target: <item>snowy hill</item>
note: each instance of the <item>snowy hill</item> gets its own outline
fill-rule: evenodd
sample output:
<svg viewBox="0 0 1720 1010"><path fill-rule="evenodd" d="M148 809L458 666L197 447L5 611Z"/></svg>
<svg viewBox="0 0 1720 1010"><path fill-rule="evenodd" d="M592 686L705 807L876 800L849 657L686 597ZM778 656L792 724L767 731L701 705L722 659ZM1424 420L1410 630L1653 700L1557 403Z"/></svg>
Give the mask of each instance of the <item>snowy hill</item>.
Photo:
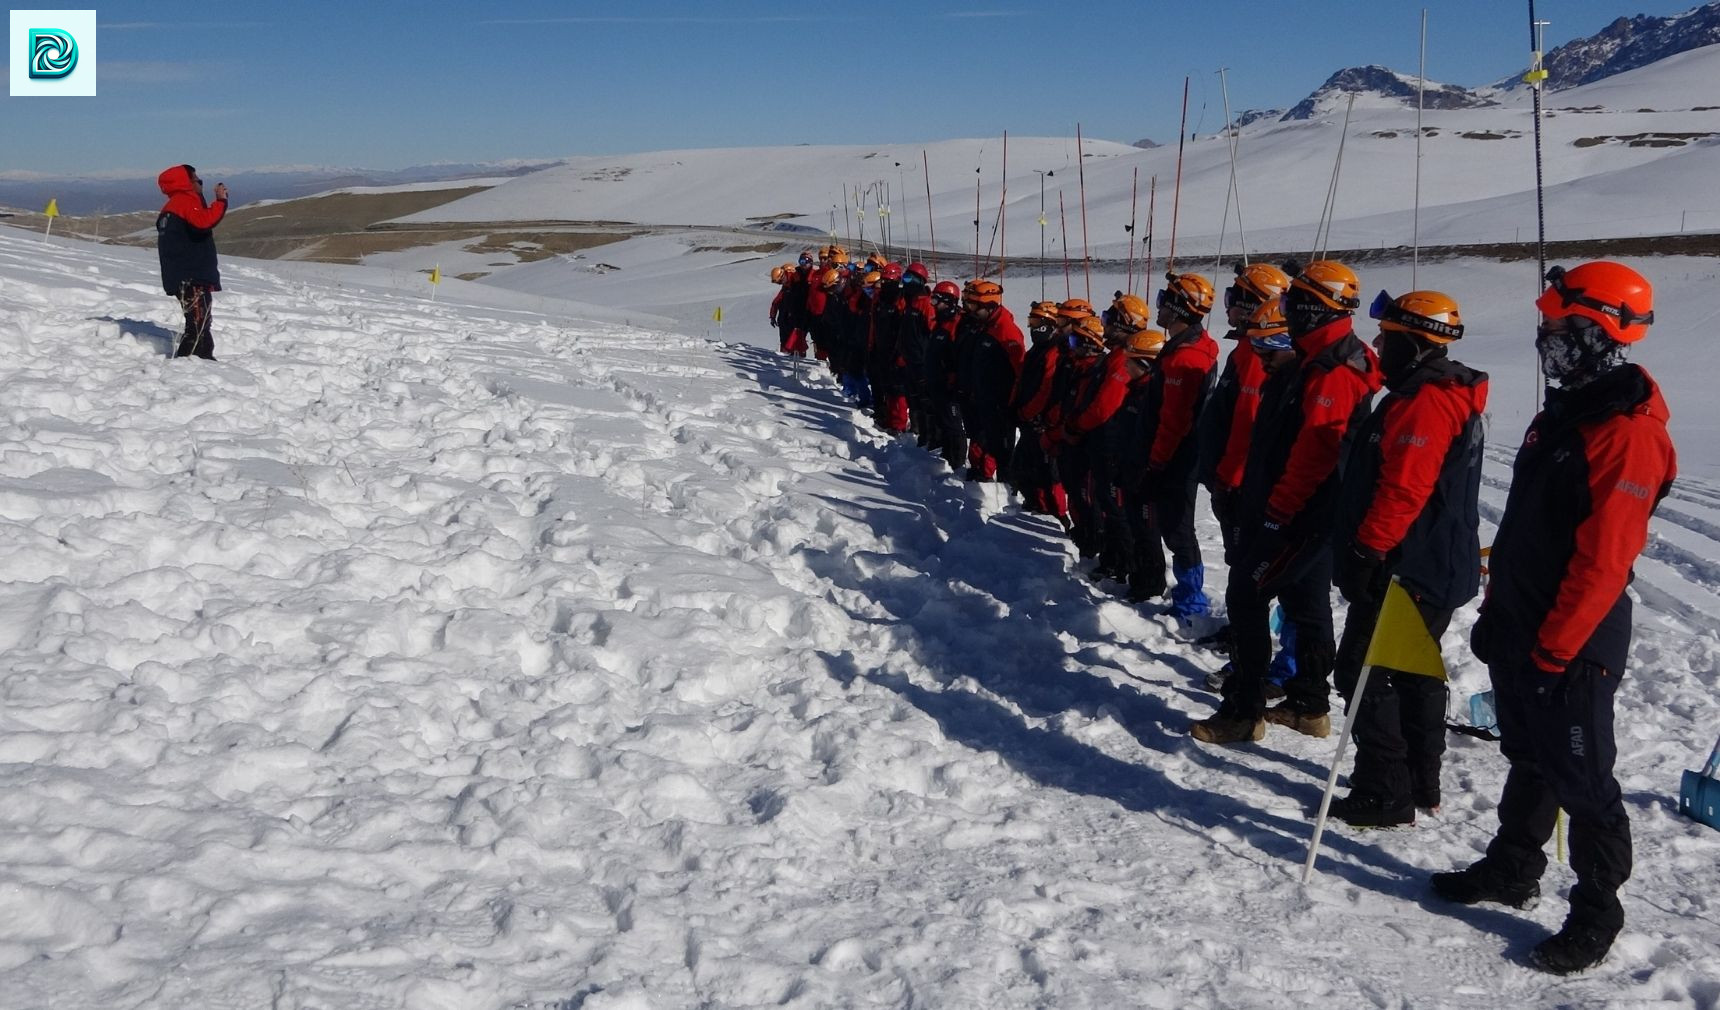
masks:
<svg viewBox="0 0 1720 1010"><path fill-rule="evenodd" d="M1620 773L1636 834L1637 870L1624 894L1630 925L1604 968L1574 980L1548 979L1508 960L1559 922L1562 901L1523 915L1435 906L1422 898L1426 872L1471 860L1487 836L1504 766L1494 746L1453 737L1443 813L1408 831L1331 834L1315 884L1297 883L1330 742L1275 733L1257 747L1210 752L1182 734L1215 700L1200 684L1218 659L1184 644L1164 622L1091 589L1056 530L876 431L822 379L749 344L582 320L568 306L484 285L449 284L438 304L381 270L228 260L215 314L220 363L164 360L176 313L157 285L153 252L0 234L0 374L6 466L0 485L0 777L0 1003L17 1007L216 1006L471 1008L1341 1006L1707 1005L1720 964L1712 885L1720 835L1674 814L1670 796L1713 739L1720 645L1720 484L1707 349L1713 263L1669 258L1653 265L1666 318L1638 353L1666 385L1687 467L1640 566L1634 671L1620 690ZM1497 517L1530 393L1526 285L1487 262L1454 262L1443 276L1467 294L1464 355L1496 376L1483 520ZM1486 677L1461 646L1472 608L1452 628L1455 709ZM1215 528L1199 529L1219 585ZM658 277L696 290L703 270ZM1367 278L1402 289L1402 270ZM730 326L764 340L758 318Z"/></svg>

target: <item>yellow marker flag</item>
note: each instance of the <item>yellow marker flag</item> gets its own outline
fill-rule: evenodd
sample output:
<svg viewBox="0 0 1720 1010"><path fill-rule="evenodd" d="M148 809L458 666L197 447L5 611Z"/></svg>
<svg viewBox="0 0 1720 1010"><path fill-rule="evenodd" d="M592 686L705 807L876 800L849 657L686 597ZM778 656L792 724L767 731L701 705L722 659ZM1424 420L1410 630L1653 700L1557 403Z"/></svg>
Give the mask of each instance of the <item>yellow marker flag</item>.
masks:
<svg viewBox="0 0 1720 1010"><path fill-rule="evenodd" d="M57 199L51 198L44 212L45 216L51 219L57 217L60 213L57 204Z"/></svg>
<svg viewBox="0 0 1720 1010"><path fill-rule="evenodd" d="M1530 71L1523 76L1523 82L1533 85L1538 85L1549 78L1549 72L1545 69L1538 69Z"/></svg>
<svg viewBox="0 0 1720 1010"><path fill-rule="evenodd" d="M441 278L439 266L432 269L429 278L429 282L434 285L439 285Z"/></svg>
<svg viewBox="0 0 1720 1010"><path fill-rule="evenodd" d="M721 305L715 308L713 315L713 321L720 323L723 321L723 311Z"/></svg>
<svg viewBox="0 0 1720 1010"><path fill-rule="evenodd" d="M1390 583L1365 656L1364 665L1385 667L1394 670L1446 680L1447 674L1438 643L1430 633L1414 602L1398 580L1394 578Z"/></svg>

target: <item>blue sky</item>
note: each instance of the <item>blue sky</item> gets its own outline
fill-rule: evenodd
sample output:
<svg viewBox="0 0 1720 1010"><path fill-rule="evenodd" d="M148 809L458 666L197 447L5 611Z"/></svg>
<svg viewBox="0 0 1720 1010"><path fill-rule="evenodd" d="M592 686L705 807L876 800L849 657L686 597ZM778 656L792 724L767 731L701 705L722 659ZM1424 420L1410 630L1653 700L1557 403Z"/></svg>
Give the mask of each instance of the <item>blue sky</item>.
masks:
<svg viewBox="0 0 1720 1010"><path fill-rule="evenodd" d="M1191 75L1190 126L1210 133L1224 122L1216 68L1227 65L1233 109L1291 105L1341 67L1377 62L1414 73L1421 3L1384 0L1026 2L1022 0L860 3L660 0L470 3L301 0L292 4L190 3L157 0L99 8L100 97L89 99L0 99L0 170L72 173L149 170L181 161L224 166L317 165L393 168L429 162L538 158L684 147L911 142L970 136L1071 134L1078 120L1087 136L1123 141L1175 138L1184 74ZM1474 86L1519 70L1527 59L1526 3L1501 0L1430 0L1429 78ZM1552 22L1547 46L1595 32L1619 15L1672 13L1694 5L1633 0L1538 0L1538 14Z"/></svg>

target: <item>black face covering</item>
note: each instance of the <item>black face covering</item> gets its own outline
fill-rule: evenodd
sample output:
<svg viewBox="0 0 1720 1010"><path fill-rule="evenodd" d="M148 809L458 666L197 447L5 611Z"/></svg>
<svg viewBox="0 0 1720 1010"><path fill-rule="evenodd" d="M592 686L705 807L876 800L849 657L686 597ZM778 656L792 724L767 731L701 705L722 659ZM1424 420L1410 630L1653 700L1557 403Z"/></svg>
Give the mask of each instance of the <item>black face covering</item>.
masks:
<svg viewBox="0 0 1720 1010"><path fill-rule="evenodd" d="M1315 300L1299 290L1293 289L1286 296L1285 317L1292 338L1298 338L1338 318L1343 314Z"/></svg>
<svg viewBox="0 0 1720 1010"><path fill-rule="evenodd" d="M1576 321L1573 329L1538 330L1536 345L1541 358L1542 371L1548 380L1565 389L1577 388L1625 362L1625 345L1616 342L1597 324L1576 315L1568 318Z"/></svg>
<svg viewBox="0 0 1720 1010"><path fill-rule="evenodd" d="M1423 363L1446 354L1447 350L1445 346L1427 342L1410 334L1399 331L1382 331L1378 346L1379 360L1384 383L1389 388L1395 388L1414 373Z"/></svg>

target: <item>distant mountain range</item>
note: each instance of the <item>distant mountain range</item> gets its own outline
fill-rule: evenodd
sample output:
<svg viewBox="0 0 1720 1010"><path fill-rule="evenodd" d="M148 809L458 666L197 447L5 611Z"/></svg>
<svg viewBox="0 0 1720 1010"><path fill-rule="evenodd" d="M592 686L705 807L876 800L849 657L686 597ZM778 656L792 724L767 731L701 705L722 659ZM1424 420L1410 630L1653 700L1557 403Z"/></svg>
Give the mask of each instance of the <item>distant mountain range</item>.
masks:
<svg viewBox="0 0 1720 1010"><path fill-rule="evenodd" d="M1621 17L1593 36L1568 42L1548 52L1544 58L1550 91L1558 91L1583 85L1647 65L1692 49L1720 43L1720 0L1676 15ZM1332 75L1315 91L1288 110L1248 110L1237 115L1237 127L1267 119L1285 122L1311 119L1339 105L1347 94L1368 93L1415 103L1418 79L1380 65L1346 68ZM1426 85L1425 106L1431 109L1476 108L1497 105L1500 94L1524 87L1520 72L1488 86L1472 88L1429 81Z"/></svg>

